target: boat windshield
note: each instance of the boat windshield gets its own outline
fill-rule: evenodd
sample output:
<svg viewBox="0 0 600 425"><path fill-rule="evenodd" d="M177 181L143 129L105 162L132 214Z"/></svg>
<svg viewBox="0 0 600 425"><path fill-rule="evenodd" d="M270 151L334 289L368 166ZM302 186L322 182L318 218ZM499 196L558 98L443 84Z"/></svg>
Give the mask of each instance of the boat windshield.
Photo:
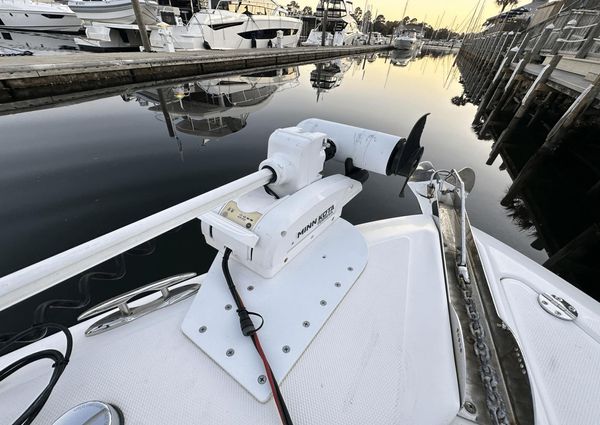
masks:
<svg viewBox="0 0 600 425"><path fill-rule="evenodd" d="M219 10L224 10L236 13L241 13L249 15L287 15L284 9L274 1L270 0L219 0L215 8Z"/></svg>
<svg viewBox="0 0 600 425"><path fill-rule="evenodd" d="M321 0L317 6L315 14L316 17L323 17L325 8L327 5L327 14L328 18L341 18L347 16L348 10L345 0Z"/></svg>

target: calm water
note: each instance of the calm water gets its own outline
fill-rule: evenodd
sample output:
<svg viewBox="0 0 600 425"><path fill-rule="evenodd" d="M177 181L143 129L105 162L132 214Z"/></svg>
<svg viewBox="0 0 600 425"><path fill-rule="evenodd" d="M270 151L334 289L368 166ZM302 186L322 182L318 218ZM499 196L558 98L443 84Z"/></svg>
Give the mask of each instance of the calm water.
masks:
<svg viewBox="0 0 600 425"><path fill-rule="evenodd" d="M443 168L470 166L477 172L477 186L469 200L471 223L540 263L546 255L529 247L534 238L519 229L499 203L511 181L507 174L485 164L492 142L478 140L471 129L475 106L454 106L450 99L463 93L452 68L453 56L422 56L406 64L404 58L365 57L336 60L318 69L316 65L303 65L265 74L190 81L182 85L140 91L77 104L0 117L0 220L2 227L0 234L0 275L6 274L173 205L253 171L266 156L268 136L277 128L291 126L306 118L318 117L405 136L422 113L431 113L423 138L424 158ZM120 280L90 279L89 290L93 302L175 273L206 270L216 252L203 243L198 223L191 223L93 270L123 275ZM361 195L345 208L344 217L354 223L418 213L417 203L411 193L399 198L401 179L371 175ZM0 333L29 325L34 307L44 300L58 298L79 298L76 278L1 314L11 320L0 320ZM45 314L45 320L71 321L81 310L49 309ZM159 101L161 92L173 127L171 132ZM327 173L340 171L339 165L327 164Z"/></svg>

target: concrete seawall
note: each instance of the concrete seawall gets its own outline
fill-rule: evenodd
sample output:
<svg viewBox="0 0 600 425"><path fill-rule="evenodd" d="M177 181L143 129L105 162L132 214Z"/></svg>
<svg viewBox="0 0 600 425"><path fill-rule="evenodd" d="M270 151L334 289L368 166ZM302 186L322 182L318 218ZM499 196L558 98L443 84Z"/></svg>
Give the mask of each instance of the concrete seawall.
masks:
<svg viewBox="0 0 600 425"><path fill-rule="evenodd" d="M388 50L390 46L349 46L347 47L303 47L291 49L254 49L227 51L218 51L214 50L195 52L159 53L110 53L15 57L0 58L0 104L34 99L45 97L141 83L159 80L201 76L224 72L237 71L327 59Z"/></svg>

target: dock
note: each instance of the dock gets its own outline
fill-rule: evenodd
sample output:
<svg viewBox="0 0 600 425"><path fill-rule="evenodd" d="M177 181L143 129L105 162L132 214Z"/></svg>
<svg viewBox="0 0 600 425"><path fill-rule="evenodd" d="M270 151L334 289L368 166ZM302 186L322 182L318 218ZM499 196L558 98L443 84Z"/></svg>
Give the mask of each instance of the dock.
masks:
<svg viewBox="0 0 600 425"><path fill-rule="evenodd" d="M156 53L129 52L117 53L82 53L59 55L10 57L0 58L0 112L22 107L24 103L40 103L41 99L77 93L159 81L237 72L320 61L388 50L390 46L359 46L325 47L318 46L283 49L250 49L225 51L209 50L194 52Z"/></svg>
<svg viewBox="0 0 600 425"><path fill-rule="evenodd" d="M574 284L590 289L597 279L600 267L590 256L600 249L600 215L597 211L600 204L600 147L597 137L600 120L600 10L567 9L538 21L519 32L504 31L502 22L496 25L496 31L473 35L464 41L456 59L464 89L464 97L478 107L473 122L473 128L480 139L494 139L487 164L492 165L499 157L502 161L499 168L506 170L514 181L500 202L517 221L529 230L533 229L537 239L533 245L545 248L550 257L545 265Z"/></svg>

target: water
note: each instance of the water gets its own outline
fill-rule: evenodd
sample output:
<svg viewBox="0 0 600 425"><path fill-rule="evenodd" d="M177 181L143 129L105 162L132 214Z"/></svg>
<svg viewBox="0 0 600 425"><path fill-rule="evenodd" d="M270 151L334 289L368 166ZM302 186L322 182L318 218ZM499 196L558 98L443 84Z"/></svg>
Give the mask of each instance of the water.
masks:
<svg viewBox="0 0 600 425"><path fill-rule="evenodd" d="M5 275L252 172L266 156L268 136L277 128L295 125L304 118L317 117L406 136L420 115L431 113L423 136L424 158L440 168L471 166L477 173L477 183L468 205L473 225L497 238L536 261L545 261L545 254L530 247L534 237L517 226L499 202L512 181L506 173L485 165L491 142L477 139L470 127L476 109L473 105L455 106L450 100L463 92L451 67L455 57L422 55L409 62L398 56L391 58L371 56L336 60L321 67L306 65L255 76L237 76L208 80L193 80L181 85L140 91L101 99L0 117L0 190L2 231L0 235L0 275ZM126 271L121 279L111 280L90 274L89 289L79 288L75 278L2 313L0 333L20 329L30 323L35 307L47 299L82 299L78 292L89 292L92 304L127 290L176 273L206 271L216 252L203 242L198 223L194 221L94 270L117 274ZM344 211L344 217L354 224L420 212L412 194L399 198L401 178L372 175L361 194ZM71 323L83 309L53 309L43 312L44 319ZM171 136L159 100L162 92L173 127ZM341 172L340 164L327 163L327 173Z"/></svg>

